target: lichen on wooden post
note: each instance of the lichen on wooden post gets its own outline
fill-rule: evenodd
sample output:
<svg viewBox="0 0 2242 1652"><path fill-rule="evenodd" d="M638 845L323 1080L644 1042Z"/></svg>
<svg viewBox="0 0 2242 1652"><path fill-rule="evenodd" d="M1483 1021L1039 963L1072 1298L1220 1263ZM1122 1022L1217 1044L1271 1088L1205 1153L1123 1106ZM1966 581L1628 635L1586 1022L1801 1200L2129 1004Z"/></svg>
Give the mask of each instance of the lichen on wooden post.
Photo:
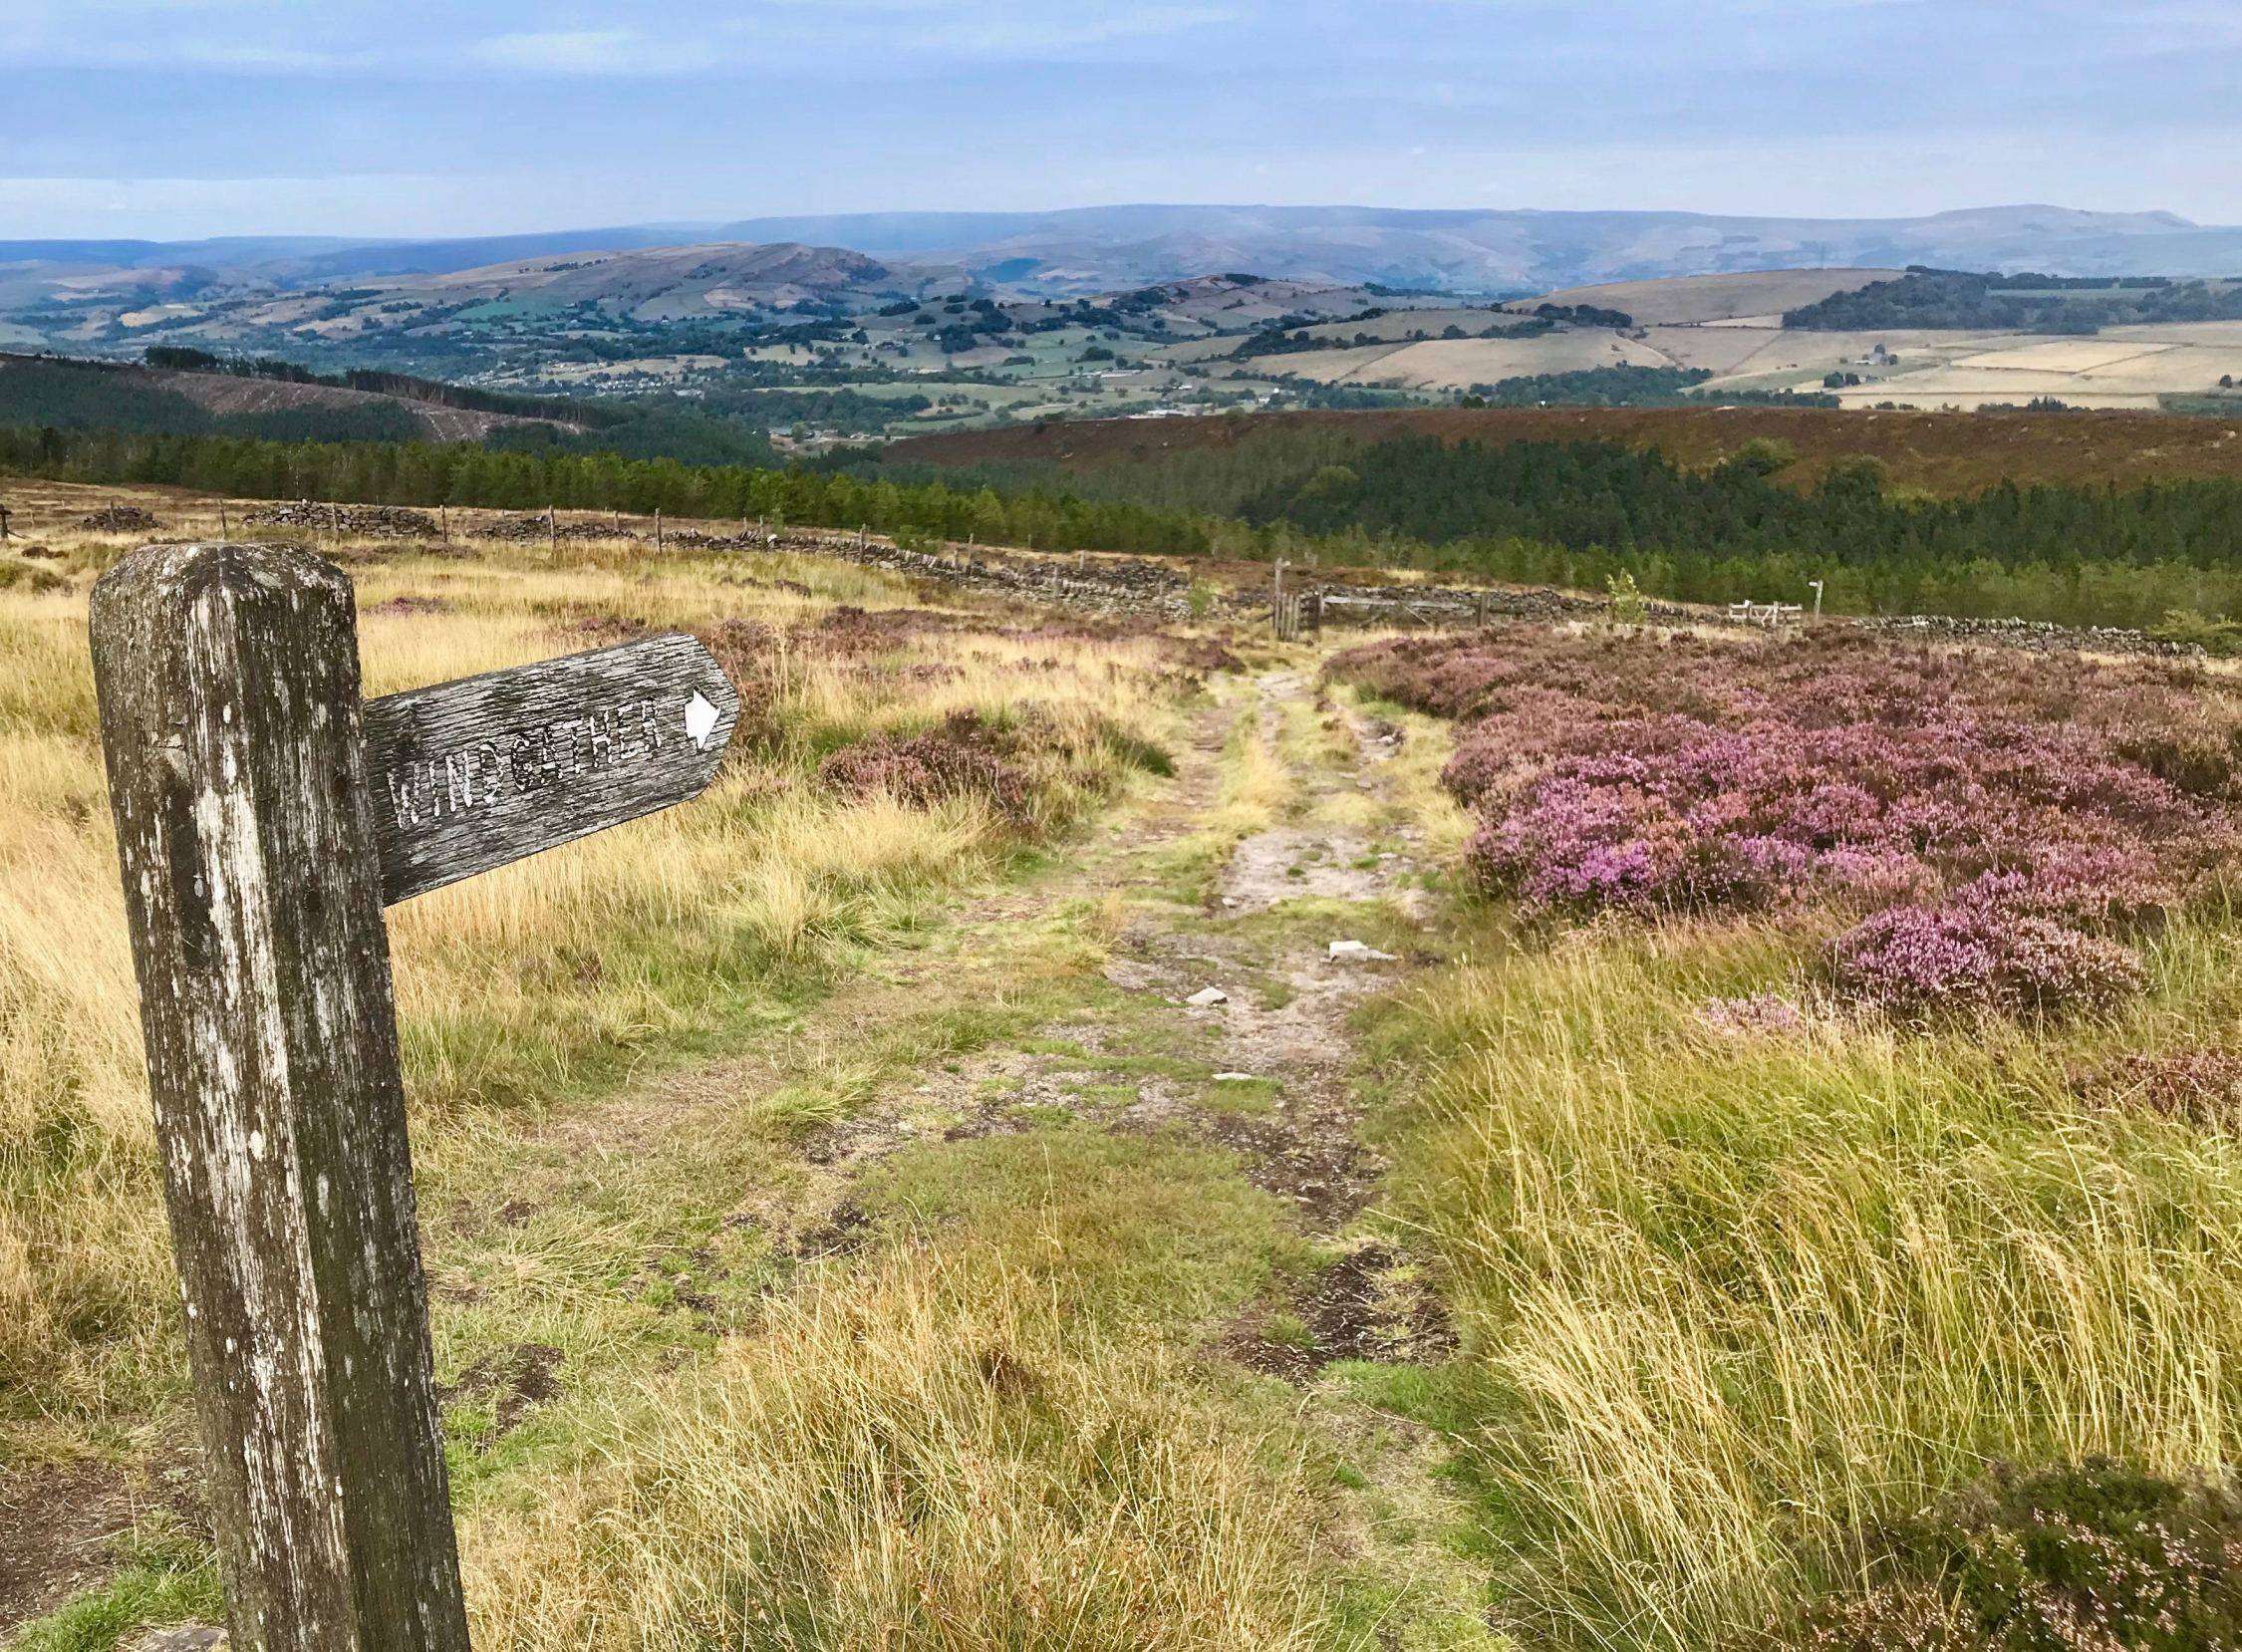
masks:
<svg viewBox="0 0 2242 1652"><path fill-rule="evenodd" d="M467 1635L433 1391L374 815L364 740L352 587L339 569L308 552L275 544L147 546L118 563L93 592L92 644L164 1183L235 1652L466 1652Z"/></svg>

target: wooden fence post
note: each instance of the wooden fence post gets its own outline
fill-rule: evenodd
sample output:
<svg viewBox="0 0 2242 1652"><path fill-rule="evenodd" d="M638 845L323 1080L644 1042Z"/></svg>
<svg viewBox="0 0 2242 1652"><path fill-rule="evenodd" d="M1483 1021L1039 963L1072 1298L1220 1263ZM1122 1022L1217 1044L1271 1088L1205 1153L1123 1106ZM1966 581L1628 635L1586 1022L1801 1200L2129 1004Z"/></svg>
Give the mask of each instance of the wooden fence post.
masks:
<svg viewBox="0 0 2242 1652"><path fill-rule="evenodd" d="M11 513L10 509L4 503L0 503L0 541L4 541L11 537L9 524Z"/></svg>
<svg viewBox="0 0 2242 1652"><path fill-rule="evenodd" d="M553 506L548 505L547 516L549 552L557 553L557 523Z"/></svg>
<svg viewBox="0 0 2242 1652"><path fill-rule="evenodd" d="M406 1129L375 813L362 720L352 586L335 565L281 544L145 546L99 580L92 599L93 656L157 1135L234 1652L466 1652L468 1642L436 1406Z"/></svg>

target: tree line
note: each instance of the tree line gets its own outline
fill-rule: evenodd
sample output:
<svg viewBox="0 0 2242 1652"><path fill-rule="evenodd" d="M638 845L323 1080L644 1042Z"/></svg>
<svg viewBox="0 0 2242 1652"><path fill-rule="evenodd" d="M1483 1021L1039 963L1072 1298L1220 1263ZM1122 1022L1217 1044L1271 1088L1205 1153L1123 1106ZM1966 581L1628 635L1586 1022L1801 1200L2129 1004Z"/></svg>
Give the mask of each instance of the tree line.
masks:
<svg viewBox="0 0 2242 1652"><path fill-rule="evenodd" d="M2157 624L2171 609L2242 618L2242 481L2166 481L2131 487L2002 485L1966 499L1930 500L1889 494L1874 460L1842 464L1812 488L1781 486L1749 452L1706 470L1685 469L1660 453L1595 441L1482 443L1407 436L1368 442L1324 432L1235 448L1196 462L1119 464L1077 476L1050 471L940 471L857 458L823 465L686 464L674 458L418 442L284 442L225 436L20 426L0 428L0 472L96 483L170 484L236 496L533 510L553 507L849 528L1035 547L1419 567L1593 590L1624 571L1648 594L1691 601L1796 600L1819 578L1831 611L2012 615L2070 623Z"/></svg>
<svg viewBox="0 0 2242 1652"><path fill-rule="evenodd" d="M713 519L762 519L782 524L854 528L1049 548L1202 554L1214 547L1207 523L1197 516L1037 490L1009 494L934 481L908 483L839 470L733 464L694 465L669 457L629 457L613 451L513 450L464 443L280 441L121 430L0 426L0 473L92 483L174 485L231 496L429 506L442 504L512 510L591 509Z"/></svg>
<svg viewBox="0 0 2242 1652"><path fill-rule="evenodd" d="M2105 326L2242 319L2242 284L2153 278L2067 278L2036 274L2009 275L1941 270L1915 265L1899 276L1869 284L1785 313L1784 326L1804 330L1870 331L1887 328L2038 331L2065 334L2094 334Z"/></svg>

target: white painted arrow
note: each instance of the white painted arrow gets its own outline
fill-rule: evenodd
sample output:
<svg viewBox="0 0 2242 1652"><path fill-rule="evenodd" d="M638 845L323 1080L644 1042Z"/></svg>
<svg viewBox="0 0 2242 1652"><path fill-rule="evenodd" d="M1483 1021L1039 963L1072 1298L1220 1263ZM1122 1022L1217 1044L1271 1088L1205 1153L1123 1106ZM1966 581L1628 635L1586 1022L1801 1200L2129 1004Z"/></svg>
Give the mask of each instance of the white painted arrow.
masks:
<svg viewBox="0 0 2242 1652"><path fill-rule="evenodd" d="M707 741L719 719L718 708L697 689L685 708L684 717L685 727L697 750L706 750Z"/></svg>

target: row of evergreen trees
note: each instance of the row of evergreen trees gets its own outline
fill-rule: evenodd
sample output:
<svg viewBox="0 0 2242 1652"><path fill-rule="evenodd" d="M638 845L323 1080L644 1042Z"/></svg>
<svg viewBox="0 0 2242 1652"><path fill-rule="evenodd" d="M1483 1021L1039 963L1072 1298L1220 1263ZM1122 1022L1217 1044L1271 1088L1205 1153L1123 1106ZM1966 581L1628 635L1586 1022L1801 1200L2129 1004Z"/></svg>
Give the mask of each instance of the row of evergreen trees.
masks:
<svg viewBox="0 0 2242 1652"><path fill-rule="evenodd" d="M2074 624L2154 624L2172 609L2242 617L2242 482L2203 479L2118 487L2000 486L1967 499L1893 497L1872 460L1841 467L1812 489L1780 486L1746 456L1705 471L1682 468L1660 454L1599 442L1445 443L1425 436L1350 443L1321 434L1308 441L1165 472L1156 464L1117 465L1070 482L1053 471L1012 479L857 462L853 467L691 465L666 457L400 442L279 442L228 437L0 427L0 471L90 482L174 484L235 496L528 509L610 509L696 518L766 520L1037 547L1408 566L1593 589L1625 569L1646 593L1692 601L1796 600L1821 579L1831 611L2015 615Z"/></svg>
<svg viewBox="0 0 2242 1652"><path fill-rule="evenodd" d="M233 496L433 506L443 504L517 510L596 509L697 518L765 520L1055 548L1198 554L1214 548L1208 522L1133 504L1034 491L1014 494L796 467L687 464L669 457L631 458L613 452L527 451L422 442L296 442L21 426L0 428L0 472L85 482L175 485Z"/></svg>
<svg viewBox="0 0 2242 1652"><path fill-rule="evenodd" d="M1641 553L1684 560L1811 554L1818 560L1854 568L1888 564L1936 566L1987 559L2005 565L2175 561L2216 569L2242 559L2242 485L2230 480L2179 480L2129 487L2002 484L1979 494L1949 499L1898 497L1886 492L1881 465L1865 459L1839 465L1812 489L1780 484L1747 456L1704 470L1681 467L1660 452L1598 441L1488 443L1406 435L1364 446L1342 462L1324 464L1303 477L1276 479L1241 507L1250 522L1286 520L1313 534L1353 528L1436 544L1492 536L1536 539L1575 549L1603 547L1625 558Z"/></svg>

